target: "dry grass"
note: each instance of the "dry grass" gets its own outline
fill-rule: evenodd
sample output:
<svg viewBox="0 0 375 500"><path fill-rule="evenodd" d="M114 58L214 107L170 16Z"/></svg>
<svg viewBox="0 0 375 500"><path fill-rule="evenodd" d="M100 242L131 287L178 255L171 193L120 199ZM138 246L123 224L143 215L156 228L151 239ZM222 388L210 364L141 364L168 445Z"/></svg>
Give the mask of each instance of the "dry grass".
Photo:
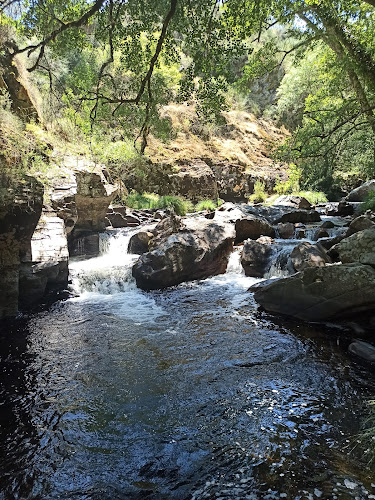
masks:
<svg viewBox="0 0 375 500"><path fill-rule="evenodd" d="M216 126L208 126L200 122L196 114L194 105L184 104L171 104L163 108L162 116L169 119L176 134L176 138L168 143L163 143L154 137L150 138L149 143L148 154L153 162L178 163L185 163L198 159L204 159L214 163L227 162L243 168L250 173L274 174L285 169L284 165L274 161L271 157L272 150L278 145L289 135L287 130L277 128L273 123L263 119L258 119L252 114L242 111L229 111L223 113L225 124Z"/></svg>

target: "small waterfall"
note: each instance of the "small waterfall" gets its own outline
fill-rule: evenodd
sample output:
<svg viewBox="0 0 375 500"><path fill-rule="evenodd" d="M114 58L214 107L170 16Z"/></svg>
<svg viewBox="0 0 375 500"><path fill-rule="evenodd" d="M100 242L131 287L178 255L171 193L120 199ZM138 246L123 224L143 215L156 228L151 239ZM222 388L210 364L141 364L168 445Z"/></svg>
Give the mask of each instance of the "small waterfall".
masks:
<svg viewBox="0 0 375 500"><path fill-rule="evenodd" d="M131 287L135 287L131 272L133 263L138 259L139 255L132 255L127 252L129 241L132 235L136 233L139 229L121 229L117 230L109 230L100 234L99 247L100 257L84 260L71 260L70 269L72 281L72 287L75 293L79 295L85 292L95 292L101 294L112 294L125 291Z"/></svg>
<svg viewBox="0 0 375 500"><path fill-rule="evenodd" d="M244 270L241 263L241 259L242 247L238 246L238 247L235 246L232 253L229 258L227 267L226 274L231 274L244 275Z"/></svg>
<svg viewBox="0 0 375 500"><path fill-rule="evenodd" d="M275 245L271 259L272 264L267 272L265 273L264 278L267 279L279 277L284 277L288 276L293 273L293 270L289 267L288 263L289 257L293 249L301 241L295 240L281 240Z"/></svg>

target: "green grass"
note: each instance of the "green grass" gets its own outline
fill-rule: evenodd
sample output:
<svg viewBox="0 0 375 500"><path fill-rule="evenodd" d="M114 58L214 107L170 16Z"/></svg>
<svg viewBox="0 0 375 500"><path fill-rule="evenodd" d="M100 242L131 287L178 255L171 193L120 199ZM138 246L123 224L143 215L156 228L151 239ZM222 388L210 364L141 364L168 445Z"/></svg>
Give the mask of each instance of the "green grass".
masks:
<svg viewBox="0 0 375 500"><path fill-rule="evenodd" d="M133 192L128 195L125 200L126 207L127 206L134 209L168 209L174 211L175 214L183 216L188 212L193 211L193 207L192 203L178 196L160 196L154 193L135 193Z"/></svg>
<svg viewBox="0 0 375 500"><path fill-rule="evenodd" d="M195 211L198 212L208 210L208 211L212 211L222 204L222 200L220 199L215 200L209 199L204 199L206 200L202 200L195 205Z"/></svg>
<svg viewBox="0 0 375 500"><path fill-rule="evenodd" d="M249 202L256 203L261 203L265 202L268 197L268 195L265 189L265 183L259 180L257 180L254 185L254 190L253 194L249 197Z"/></svg>

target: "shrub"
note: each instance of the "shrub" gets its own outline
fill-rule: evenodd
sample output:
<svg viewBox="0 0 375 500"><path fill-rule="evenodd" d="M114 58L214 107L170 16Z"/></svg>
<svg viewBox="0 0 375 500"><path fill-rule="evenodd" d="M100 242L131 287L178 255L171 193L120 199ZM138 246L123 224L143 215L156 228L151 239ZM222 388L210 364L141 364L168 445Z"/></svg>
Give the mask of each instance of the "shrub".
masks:
<svg viewBox="0 0 375 500"><path fill-rule="evenodd" d="M275 191L280 195L287 194L291 194L300 190L300 182L302 174L302 169L298 167L294 164L290 164L288 171L288 178L285 182L277 181L275 187Z"/></svg>
<svg viewBox="0 0 375 500"><path fill-rule="evenodd" d="M186 215L186 213L193 210L193 205L188 201L181 198L177 196L162 196L159 201L159 205L158 208L162 208L172 210L178 215Z"/></svg>
<svg viewBox="0 0 375 500"><path fill-rule="evenodd" d="M265 183L259 180L257 180L254 185L254 190L253 194L249 197L249 201L255 203L261 203L263 202L267 199L268 195L266 191L265 190Z"/></svg>
<svg viewBox="0 0 375 500"><path fill-rule="evenodd" d="M174 211L175 214L183 216L189 211L193 211L193 207L192 203L178 196L160 196L154 193L145 193L141 194L136 192L132 192L126 197L125 202L126 206L135 209L168 209Z"/></svg>
<svg viewBox="0 0 375 500"><path fill-rule="evenodd" d="M367 196L363 203L362 207L361 207L363 212L365 212L367 210L375 211L375 192L370 192Z"/></svg>
<svg viewBox="0 0 375 500"><path fill-rule="evenodd" d="M202 200L195 205L195 211L198 211L196 212L207 210L212 211L219 206L219 200L215 201L215 200L208 199L206 200Z"/></svg>
<svg viewBox="0 0 375 500"><path fill-rule="evenodd" d="M299 191L295 193L291 193L294 195L303 197L307 199L311 204L315 205L321 203L326 203L328 200L326 195L324 192L314 191Z"/></svg>

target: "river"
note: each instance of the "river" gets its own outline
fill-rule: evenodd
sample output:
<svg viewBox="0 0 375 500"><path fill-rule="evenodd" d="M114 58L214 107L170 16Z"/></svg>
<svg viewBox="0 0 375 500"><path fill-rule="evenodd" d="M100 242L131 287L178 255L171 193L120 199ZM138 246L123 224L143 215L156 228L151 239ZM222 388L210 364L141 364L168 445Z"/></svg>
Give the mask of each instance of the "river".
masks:
<svg viewBox="0 0 375 500"><path fill-rule="evenodd" d="M169 499L356 499L375 498L375 479L360 460L364 452L355 439L366 411L367 399L375 394L374 379L366 369L355 365L346 355L345 339L337 329L278 320L259 312L248 289L256 280L242 275L237 252L233 252L227 274L150 293L137 290L131 276L131 265L137 257L126 254L127 242L132 231L118 230L102 235L102 255L94 259L71 262L72 286L76 296L3 326L1 334L1 363L2 371L0 429L0 499L82 500Z"/></svg>

